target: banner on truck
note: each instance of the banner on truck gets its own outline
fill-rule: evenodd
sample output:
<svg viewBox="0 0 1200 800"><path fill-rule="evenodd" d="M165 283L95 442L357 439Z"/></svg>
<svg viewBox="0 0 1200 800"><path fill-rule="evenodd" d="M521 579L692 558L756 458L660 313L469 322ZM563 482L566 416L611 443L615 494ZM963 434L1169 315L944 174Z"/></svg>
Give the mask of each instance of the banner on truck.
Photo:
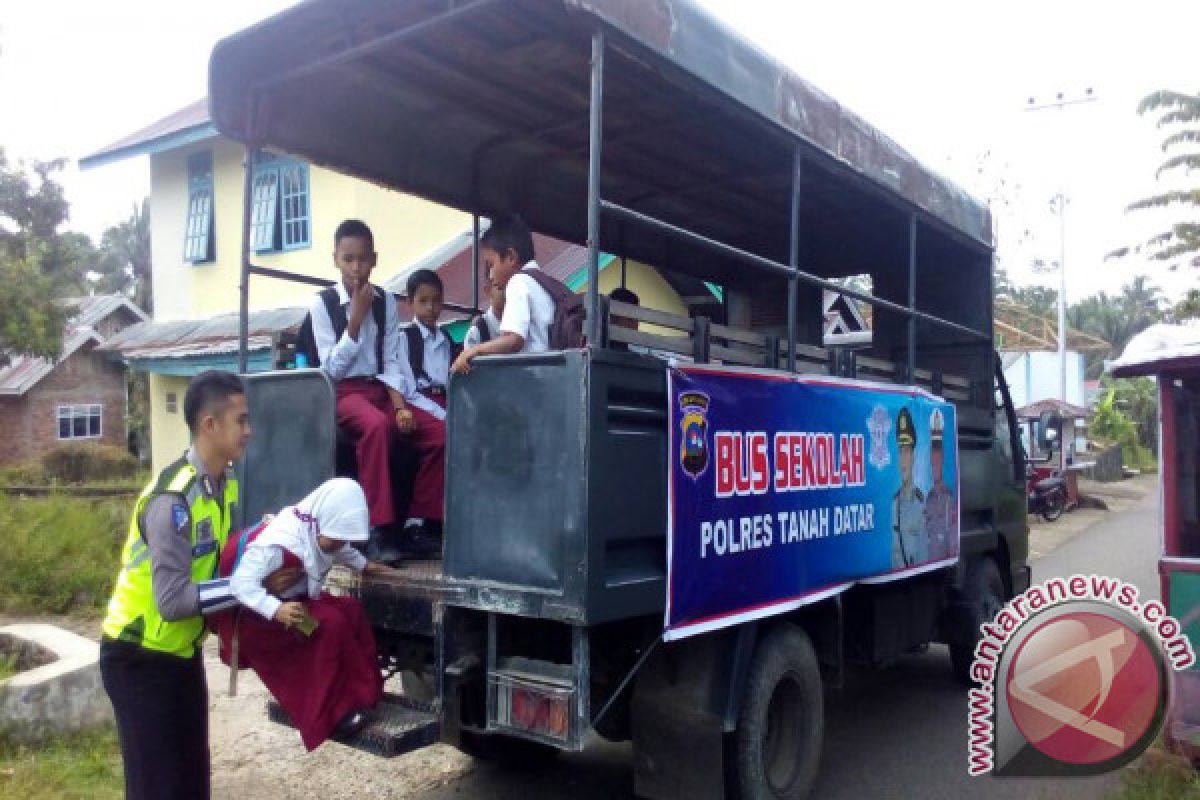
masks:
<svg viewBox="0 0 1200 800"><path fill-rule="evenodd" d="M884 582L955 563L959 550L958 456L955 406L914 388L830 378L698 365L671 367L668 379L669 422L668 590L665 639L675 639L786 611L838 593L856 582Z"/></svg>

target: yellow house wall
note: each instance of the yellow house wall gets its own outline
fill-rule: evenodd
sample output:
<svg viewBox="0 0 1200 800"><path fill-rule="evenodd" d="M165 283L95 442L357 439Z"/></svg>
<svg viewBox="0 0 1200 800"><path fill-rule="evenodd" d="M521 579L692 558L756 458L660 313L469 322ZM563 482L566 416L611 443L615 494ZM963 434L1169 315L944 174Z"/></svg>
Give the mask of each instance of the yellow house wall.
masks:
<svg viewBox="0 0 1200 800"><path fill-rule="evenodd" d="M189 443L189 437L183 413L183 402L188 382L188 378L155 374L149 375L152 442L151 451L153 468L156 473L176 459L185 451ZM167 412L166 395L170 392L174 392L177 399L176 412Z"/></svg>
<svg viewBox="0 0 1200 800"><path fill-rule="evenodd" d="M154 222L152 247L155 278L155 319L171 320L201 317L237 310L241 251L244 152L240 145L218 138L151 157L151 205ZM336 278L332 258L334 229L345 218L363 219L374 231L380 261L373 279L378 283L471 225L466 214L316 167L309 167L309 189L311 222L310 247L284 252L254 254L258 265L309 275ZM215 260L193 265L182 259L187 205L187 161L191 153L211 150L214 168ZM309 304L315 288L302 284L261 277L251 279L250 308L257 309Z"/></svg>
<svg viewBox="0 0 1200 800"><path fill-rule="evenodd" d="M654 269L640 262L626 261L626 287L638 295L639 303L642 307L684 317L688 317L688 309L678 294L664 278ZM621 285L621 271L619 259L612 261L599 275L599 289L602 294L608 294ZM668 336L678 336L683 335L678 331L647 324L640 324L639 329L647 333ZM581 293L587 290L586 282L576 290Z"/></svg>

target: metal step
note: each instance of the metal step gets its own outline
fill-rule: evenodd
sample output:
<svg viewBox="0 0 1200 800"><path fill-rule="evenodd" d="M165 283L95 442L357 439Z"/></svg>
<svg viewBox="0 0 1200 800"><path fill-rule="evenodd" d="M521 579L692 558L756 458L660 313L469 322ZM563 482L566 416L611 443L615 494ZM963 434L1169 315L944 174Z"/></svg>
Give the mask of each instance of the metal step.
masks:
<svg viewBox="0 0 1200 800"><path fill-rule="evenodd" d="M356 735L344 740L338 740L341 744L386 758L400 756L438 742L440 738L440 723L436 712L429 706L399 695L388 693L378 706L371 711L368 723ZM271 699L267 704L267 717L273 722L294 728L292 721L275 700Z"/></svg>

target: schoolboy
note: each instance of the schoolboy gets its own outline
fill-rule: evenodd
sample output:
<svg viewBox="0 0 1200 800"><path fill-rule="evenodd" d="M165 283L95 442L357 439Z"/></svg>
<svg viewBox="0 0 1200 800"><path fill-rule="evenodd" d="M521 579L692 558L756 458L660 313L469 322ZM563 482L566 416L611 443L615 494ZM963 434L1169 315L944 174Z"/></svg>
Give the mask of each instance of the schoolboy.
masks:
<svg viewBox="0 0 1200 800"><path fill-rule="evenodd" d="M541 270L535 259L531 233L519 216L509 216L495 221L480 240L480 252L483 263L492 279L505 293L504 311L500 319L499 334L494 339L464 349L454 362L451 371L457 374L467 374L474 356L498 354L546 352L549 348L549 329L554 319L555 305L553 298L529 273Z"/></svg>
<svg viewBox="0 0 1200 800"><path fill-rule="evenodd" d="M397 433L410 434L416 429L416 419L404 399L404 375L398 358L399 324L396 308L383 290L368 281L377 261L372 232L363 221L348 218L335 231L334 263L341 281L315 296L310 308L313 335L321 366L337 386L337 424L350 432L355 440L358 477L368 500L370 524L375 529L386 529L396 521L388 452Z"/></svg>
<svg viewBox="0 0 1200 800"><path fill-rule="evenodd" d="M404 401L414 420L411 438L419 453L419 462L407 519L401 538L401 549L416 554L431 554L440 548L435 537L440 534L443 517L446 395L454 343L437 325L443 306L443 284L438 275L430 269L418 269L409 276L406 283L407 300L410 305L414 320L397 339L398 359L404 376Z"/></svg>
<svg viewBox="0 0 1200 800"><path fill-rule="evenodd" d="M464 348L471 347L491 340L499 336L500 326L500 321L505 305L505 291L489 275L484 284L484 289L490 300L490 306L484 313L473 320L464 338Z"/></svg>

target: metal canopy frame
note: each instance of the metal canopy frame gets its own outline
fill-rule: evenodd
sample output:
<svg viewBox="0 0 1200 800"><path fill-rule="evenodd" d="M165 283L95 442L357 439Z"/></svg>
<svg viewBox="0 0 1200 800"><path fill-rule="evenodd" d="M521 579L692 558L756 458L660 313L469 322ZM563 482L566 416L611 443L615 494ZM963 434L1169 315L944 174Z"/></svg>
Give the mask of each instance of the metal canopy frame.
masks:
<svg viewBox="0 0 1200 800"><path fill-rule="evenodd" d="M671 241L683 241L788 280L787 339L787 370L795 371L798 287L800 282L836 292L902 316L907 320L907 353L905 374L911 383L915 370L916 328L918 320L961 334L973 341L991 343L991 334L916 309L917 230L919 218L937 229L949 229L945 222L912 207L910 203L876 186L872 188L891 204L904 210L908 219L907 304L900 304L845 287L800 269L800 225L801 179L807 151L814 145L797 138L792 154L787 265L605 199L601 193L606 36L604 27L597 21L591 38L587 196L587 337L590 349L603 346L606 338L598 285L602 217L606 215L634 225L648 227ZM349 63L471 15L498 3L498 0L477 0L460 5L451 0L448 10L388 34L299 65L251 85L247 99L248 122L243 209L243 252L240 291L239 368L245 372L248 356L248 298L250 277L255 274L319 285L330 285L332 281L256 266L251 262L251 229L253 168L263 143L258 131L260 98L265 91L326 68ZM474 208L472 258L474 270L472 313L478 313L479 267L479 212ZM569 121L554 125L546 131L576 126L579 122ZM477 174L478 162L471 167Z"/></svg>

